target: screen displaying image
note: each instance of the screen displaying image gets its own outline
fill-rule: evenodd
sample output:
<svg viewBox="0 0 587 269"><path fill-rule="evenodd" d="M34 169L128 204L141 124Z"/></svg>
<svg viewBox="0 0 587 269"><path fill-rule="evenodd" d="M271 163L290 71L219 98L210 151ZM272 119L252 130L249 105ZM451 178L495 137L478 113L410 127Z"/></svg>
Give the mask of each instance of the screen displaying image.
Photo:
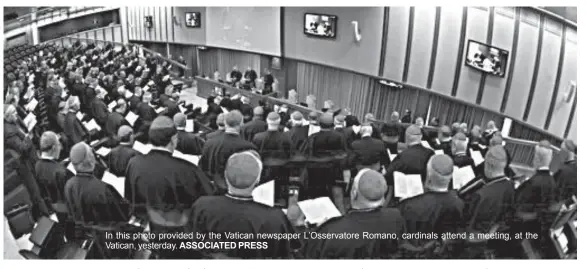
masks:
<svg viewBox="0 0 587 269"><path fill-rule="evenodd" d="M481 71L494 75L502 77L505 75L507 65L508 57L508 51L504 50L485 44L473 40L469 40L466 61L466 65Z"/></svg>
<svg viewBox="0 0 587 269"><path fill-rule="evenodd" d="M334 38L336 35L336 22L337 18L336 16L328 15L312 14L309 13L305 14L304 27L304 33L310 35L321 37Z"/></svg>
<svg viewBox="0 0 587 269"><path fill-rule="evenodd" d="M201 13L199 12L186 12L186 19L185 17L186 26L192 28L200 28L201 26Z"/></svg>

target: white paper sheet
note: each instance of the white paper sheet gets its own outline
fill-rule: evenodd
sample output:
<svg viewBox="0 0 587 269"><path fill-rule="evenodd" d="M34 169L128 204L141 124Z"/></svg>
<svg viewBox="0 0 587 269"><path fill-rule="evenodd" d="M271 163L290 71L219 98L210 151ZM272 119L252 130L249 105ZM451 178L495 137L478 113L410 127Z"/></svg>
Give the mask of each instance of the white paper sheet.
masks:
<svg viewBox="0 0 587 269"><path fill-rule="evenodd" d="M73 173L75 176L77 173L72 163L70 162L68 166L67 165L67 169Z"/></svg>
<svg viewBox="0 0 587 269"><path fill-rule="evenodd" d="M99 143L99 140L95 140L91 142L90 141L90 146L92 146L92 147Z"/></svg>
<svg viewBox="0 0 587 269"><path fill-rule="evenodd" d="M146 145L138 141L135 141L133 145L133 149L134 149L139 152L143 154L148 154L150 152L151 148L151 146L150 145Z"/></svg>
<svg viewBox="0 0 587 269"><path fill-rule="evenodd" d="M186 122L185 131L191 133L195 132L194 131L194 124L193 120L188 119Z"/></svg>
<svg viewBox="0 0 587 269"><path fill-rule="evenodd" d="M66 98L68 94L66 90L62 90L61 97L63 99L65 99Z"/></svg>
<svg viewBox="0 0 587 269"><path fill-rule="evenodd" d="M266 205L272 207L274 206L274 194L275 196L274 190L275 184L274 180L272 180L256 187L252 192L253 200L258 203Z"/></svg>
<svg viewBox="0 0 587 269"><path fill-rule="evenodd" d="M124 197L125 183L125 178L123 177L117 177L106 170L102 178L102 181L113 186L120 194L120 195Z"/></svg>
<svg viewBox="0 0 587 269"><path fill-rule="evenodd" d="M135 123L138 118L138 117L139 116L134 113L129 111L126 117L125 118L128 123L132 126L134 126Z"/></svg>
<svg viewBox="0 0 587 269"><path fill-rule="evenodd" d="M478 144L479 148L483 149L483 150L487 148L487 147L481 144Z"/></svg>
<svg viewBox="0 0 587 269"><path fill-rule="evenodd" d="M389 156L390 161L393 161L397 156L397 154L392 154L388 148L387 151L387 152Z"/></svg>
<svg viewBox="0 0 587 269"><path fill-rule="evenodd" d="M320 132L321 128L318 126L311 124L309 126L308 132L308 136L312 135L312 134Z"/></svg>
<svg viewBox="0 0 587 269"><path fill-rule="evenodd" d="M29 113L24 119L23 122L27 128L28 131L30 131L33 129L37 122L36 117L33 113Z"/></svg>
<svg viewBox="0 0 587 269"><path fill-rule="evenodd" d="M33 111L36 107L38 103L38 101L34 98L31 99L31 100L25 107L27 111Z"/></svg>
<svg viewBox="0 0 587 269"><path fill-rule="evenodd" d="M429 149L434 150L427 141L421 141L422 146Z"/></svg>
<svg viewBox="0 0 587 269"><path fill-rule="evenodd" d="M421 175L407 175L400 172L394 172L394 191L395 197L403 199L409 198L423 193L423 188L421 179Z"/></svg>
<svg viewBox="0 0 587 269"><path fill-rule="evenodd" d="M97 154L101 156L106 157L111 151L111 149L110 148L102 147L96 151Z"/></svg>
<svg viewBox="0 0 587 269"><path fill-rule="evenodd" d="M455 166L453 172L453 189L459 189L475 178L475 175L473 170L471 166L467 166L465 167L459 168Z"/></svg>
<svg viewBox="0 0 587 269"><path fill-rule="evenodd" d="M182 106L184 105L179 105L178 107L183 115L184 113L185 115L185 111L188 110L184 107Z"/></svg>
<svg viewBox="0 0 587 269"><path fill-rule="evenodd" d="M298 203L299 206L307 221L311 224L315 224L319 225L334 217L340 217L341 215L339 211L333 203L328 197L322 197L314 199L302 201Z"/></svg>
<svg viewBox="0 0 587 269"><path fill-rule="evenodd" d="M444 154L444 150L435 150L435 155L443 155Z"/></svg>
<svg viewBox="0 0 587 269"><path fill-rule="evenodd" d="M473 160L475 164L476 167L484 161L484 159L481 154L481 152L470 149L471 157Z"/></svg>
<svg viewBox="0 0 587 269"><path fill-rule="evenodd" d="M84 116L83 113L82 113L78 111L76 114L76 118L81 121L82 120Z"/></svg>
<svg viewBox="0 0 587 269"><path fill-rule="evenodd" d="M164 112L166 108L164 107L160 107L156 109L155 110L157 114L159 114L163 112L163 110Z"/></svg>
<svg viewBox="0 0 587 269"><path fill-rule="evenodd" d="M128 99L132 97L133 95L133 93L131 91L127 90L125 92L125 99Z"/></svg>
<svg viewBox="0 0 587 269"><path fill-rule="evenodd" d="M101 129L101 127L96 123L94 119L93 119L86 123L83 123L87 130L89 131L93 130L97 130L100 131Z"/></svg>
<svg viewBox="0 0 587 269"><path fill-rule="evenodd" d="M172 155L173 157L185 160L195 165L198 165L200 157L201 156L194 155L184 154L181 152L175 149Z"/></svg>
<svg viewBox="0 0 587 269"><path fill-rule="evenodd" d="M113 112L111 111L115 108L113 107L116 107L117 103L116 101L111 101L113 102L109 103L108 107L111 112Z"/></svg>

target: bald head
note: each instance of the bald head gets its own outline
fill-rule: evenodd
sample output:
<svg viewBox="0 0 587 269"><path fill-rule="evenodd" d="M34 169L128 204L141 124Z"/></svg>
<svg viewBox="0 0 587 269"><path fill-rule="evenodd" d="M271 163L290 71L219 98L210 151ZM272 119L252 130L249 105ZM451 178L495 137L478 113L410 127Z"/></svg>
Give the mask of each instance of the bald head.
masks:
<svg viewBox="0 0 587 269"><path fill-rule="evenodd" d="M487 129L495 129L496 127L495 122L493 121L489 121L487 124Z"/></svg>
<svg viewBox="0 0 587 269"><path fill-rule="evenodd" d="M225 115L226 114L222 113L218 115L216 119L216 123L219 128L219 129L223 130L225 127L225 123L224 121Z"/></svg>
<svg viewBox="0 0 587 269"><path fill-rule="evenodd" d="M258 106L254 108L253 113L255 117L263 117L264 115L264 108L260 106Z"/></svg>
<svg viewBox="0 0 587 269"><path fill-rule="evenodd" d="M181 113L176 113L173 118L173 121L177 129L178 128L185 128L187 119L187 116L184 114L180 112Z"/></svg>
<svg viewBox="0 0 587 269"><path fill-rule="evenodd" d="M225 175L226 181L230 192L241 191L252 192L252 191L259 180L263 166L258 154L253 151L246 151L244 152L236 153L230 156L226 164Z"/></svg>
<svg viewBox="0 0 587 269"><path fill-rule="evenodd" d="M371 137L373 132L373 127L370 125L365 125L360 127L360 133L361 137Z"/></svg>
<svg viewBox="0 0 587 269"><path fill-rule="evenodd" d="M507 162L507 154L505 150L502 145L498 145L493 147L490 147L485 157L484 168L485 176L488 178L492 178L504 175Z"/></svg>
<svg viewBox="0 0 587 269"><path fill-rule="evenodd" d="M405 138L406 144L411 145L419 144L421 143L422 135L421 128L416 125L410 125L406 130L405 134Z"/></svg>
<svg viewBox="0 0 587 269"><path fill-rule="evenodd" d="M371 113L367 113L365 116L365 118L364 122L367 123L371 123L375 120L375 116Z"/></svg>
<svg viewBox="0 0 587 269"><path fill-rule="evenodd" d="M452 136L451 130L449 126L445 125L443 125L439 130L439 137L442 138L447 138Z"/></svg>
<svg viewBox="0 0 587 269"><path fill-rule="evenodd" d="M319 114L317 112L313 111L309 113L308 118L309 116L309 121L312 123L316 124L317 120L318 120Z"/></svg>
<svg viewBox="0 0 587 269"><path fill-rule="evenodd" d="M458 132L457 134L453 136L452 143L452 150L453 154L462 153L466 153L467 143L467 138L465 134L461 132Z"/></svg>
<svg viewBox="0 0 587 269"><path fill-rule="evenodd" d="M70 160L73 165L77 173L83 172L90 173L94 171L95 163L95 158L93 153L91 147L84 142L81 142L76 144L71 148L70 153Z"/></svg>
<svg viewBox="0 0 587 269"><path fill-rule="evenodd" d="M40 139L40 150L44 153L46 153L53 157L58 157L60 149L60 145L59 138L54 132L50 131L45 131L42 135ZM54 153L57 152L57 156L55 156L51 153Z"/></svg>
<svg viewBox="0 0 587 269"><path fill-rule="evenodd" d="M391 117L391 121L394 122L398 121L400 120L400 116L399 112L395 111L393 113L392 111Z"/></svg>
<svg viewBox="0 0 587 269"><path fill-rule="evenodd" d="M243 115L238 110L234 110L229 112L224 116L224 118L225 128L229 129L229 128L238 130L241 126L243 123Z"/></svg>
<svg viewBox="0 0 587 269"><path fill-rule="evenodd" d="M500 145L504 144L503 143L503 139L500 133L496 133L491 139L489 145L490 147Z"/></svg>
<svg viewBox="0 0 587 269"><path fill-rule="evenodd" d="M332 113L326 112L328 113L324 113L320 116L319 123L321 128L324 129L332 128L334 124L334 118Z"/></svg>
<svg viewBox="0 0 587 269"><path fill-rule="evenodd" d="M355 176L351 192L351 204L353 208L358 209L373 208L381 205L384 200L385 192L387 188L385 179L382 174L370 169L363 169Z"/></svg>
<svg viewBox="0 0 587 269"><path fill-rule="evenodd" d="M551 146L549 142L545 140L542 140L539 144L535 146L534 159L533 158L534 168L538 169L546 167L549 167L552 160L552 155L553 155Z"/></svg>
<svg viewBox="0 0 587 269"><path fill-rule="evenodd" d="M158 116L151 124L149 130L149 142L155 146L162 147L171 147L175 148L175 144L173 140L174 136L176 138L177 131L174 124L173 120L166 116Z"/></svg>
<svg viewBox="0 0 587 269"><path fill-rule="evenodd" d="M426 189L434 191L447 191L449 186L450 181L452 177L454 162L449 156L443 154L441 155L436 155L432 156L428 162L427 166Z"/></svg>

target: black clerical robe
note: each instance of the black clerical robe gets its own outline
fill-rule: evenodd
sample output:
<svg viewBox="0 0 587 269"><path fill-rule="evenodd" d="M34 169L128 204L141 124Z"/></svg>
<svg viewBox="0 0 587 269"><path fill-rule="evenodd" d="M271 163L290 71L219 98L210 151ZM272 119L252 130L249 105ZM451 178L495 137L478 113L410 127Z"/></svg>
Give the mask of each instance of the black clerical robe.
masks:
<svg viewBox="0 0 587 269"><path fill-rule="evenodd" d="M91 173L78 172L77 175L68 180L65 186L64 193L70 212L70 216L76 221L88 224L110 224L120 222L127 222L130 216L128 202L119 194L115 188L110 185L105 183L98 179Z"/></svg>
<svg viewBox="0 0 587 269"><path fill-rule="evenodd" d="M399 240L405 231L405 222L398 209L389 208L378 208L367 210L351 210L343 217L332 219L323 224L318 228L317 232L323 234L359 234L359 239L316 239L301 237L307 239L305 250L305 258L318 259L368 259L388 258L398 251ZM370 239L363 236L364 232L374 235L388 236L388 239ZM391 239L391 235L395 235L398 239Z"/></svg>
<svg viewBox="0 0 587 269"><path fill-rule="evenodd" d="M35 177L39 186L40 192L43 199L46 203L48 208L55 208L55 205L65 203L64 189L66 183L69 178L65 168L61 163L51 159L39 159L35 166Z"/></svg>
<svg viewBox="0 0 587 269"><path fill-rule="evenodd" d="M26 137L26 134L21 131L19 127L15 124L4 121L4 144L6 149L11 149L15 151L19 154L23 156L32 156L34 153L34 148L33 143L30 139Z"/></svg>
<svg viewBox="0 0 587 269"><path fill-rule="evenodd" d="M206 137L206 140L211 140L211 139L216 137L224 133L224 130L221 130L219 129L212 132L208 133L207 133L205 137Z"/></svg>
<svg viewBox="0 0 587 269"><path fill-rule="evenodd" d="M195 134L187 132L183 130L178 130L178 143L175 149L185 154L194 155L201 155L203 147L203 141L197 138Z"/></svg>
<svg viewBox="0 0 587 269"><path fill-rule="evenodd" d="M82 124L77 118L75 112L67 112L65 119L65 126L64 131L68 139L69 145L74 145L82 141L87 138L88 134L87 130L85 128Z"/></svg>
<svg viewBox="0 0 587 269"><path fill-rule="evenodd" d="M369 137L364 137L355 141L351 145L351 161L354 166L370 167L371 166L377 167L376 171L379 171L381 166L387 167L390 163L389 154L388 154L384 144L381 140L375 138Z"/></svg>
<svg viewBox="0 0 587 269"><path fill-rule="evenodd" d="M577 194L577 160L570 160L565 162L561 168L556 172L554 176L558 191L558 201L571 202L573 194L576 198Z"/></svg>
<svg viewBox="0 0 587 269"><path fill-rule="evenodd" d="M435 233L440 236L442 233L449 232L454 233L458 231L462 221L462 213L464 206L463 201L459 198L455 192L442 192L428 191L424 193L404 200L399 205L399 209L406 222L406 232L411 234L422 233L430 234ZM429 241L425 239L421 240L409 240L414 246L420 246Z"/></svg>
<svg viewBox="0 0 587 269"><path fill-rule="evenodd" d="M354 133L353 129L350 127L345 128L339 127L335 127L334 130L342 134L345 140L345 143L347 147L347 149L351 149L351 145L355 140L360 139L360 136Z"/></svg>
<svg viewBox="0 0 587 269"><path fill-rule="evenodd" d="M464 152L462 153L458 153L453 156L453 159L454 165L460 168L468 166L471 166L471 168L475 168L475 164L473 159L465 153Z"/></svg>
<svg viewBox="0 0 587 269"><path fill-rule="evenodd" d="M171 152L158 149L152 149L148 154L136 156L131 159L127 167L125 185L125 197L128 197L131 203L132 212L139 216L145 215L145 210L157 212L164 216L168 213L173 212L185 212L200 196L213 194L213 187L210 183L209 177L205 175L199 167L185 160L173 157Z"/></svg>
<svg viewBox="0 0 587 269"><path fill-rule="evenodd" d="M515 190L514 185L506 176L489 179L485 179L485 185L473 193L465 202L465 207L463 211L464 228L470 232L488 232L494 224L507 223L511 220L514 208L514 202Z"/></svg>
<svg viewBox="0 0 587 269"><path fill-rule="evenodd" d="M131 111L135 112L138 106L141 102L141 98L140 97L136 95L131 95L133 96L129 98L129 107L130 111Z"/></svg>
<svg viewBox="0 0 587 269"><path fill-rule="evenodd" d="M253 139L253 143L257 148L263 162L263 172L261 180L262 183L272 180L276 180L276 190L280 190L280 187L287 182L289 175L289 171L285 166L288 162L292 153L293 147L288 135L280 131L266 131L261 133L256 134Z"/></svg>
<svg viewBox="0 0 587 269"><path fill-rule="evenodd" d="M206 196L199 199L194 203L189 224L190 232L205 234L212 232L223 234L223 239L215 240L207 237L205 241L226 241L225 233L252 234L253 238L234 239L228 240L232 242L259 242L267 247L244 248L209 250L201 250L210 252L205 253L199 252L200 256L210 256L211 252L224 254L230 258L253 259L291 258L291 254L294 249L298 249L300 245L298 240L257 239L257 236L272 234L294 234L295 232L285 215L279 208L266 206L253 201L252 197L243 197L227 194L223 196Z"/></svg>
<svg viewBox="0 0 587 269"><path fill-rule="evenodd" d="M102 99L96 97L91 101L90 105L91 111L90 115L94 118L97 124L101 126L105 126L106 121L110 112L109 111L107 106Z"/></svg>
<svg viewBox="0 0 587 269"><path fill-rule="evenodd" d="M121 144L116 147L112 149L110 153L107 156L107 164L109 169L111 173L118 177L125 177L126 171L128 164L132 158L141 154L141 153L133 149L131 144Z"/></svg>
<svg viewBox="0 0 587 269"><path fill-rule="evenodd" d="M225 183L223 179L226 163L232 154L249 150L257 150L256 146L250 142L243 139L237 133L228 133L224 132L205 142L201 157L199 163L199 167L211 177L216 183L220 189L225 189Z"/></svg>
<svg viewBox="0 0 587 269"><path fill-rule="evenodd" d="M442 150L446 156L452 157L452 140L450 139L448 140L440 141L440 144L437 144L433 147L437 150Z"/></svg>
<svg viewBox="0 0 587 269"><path fill-rule="evenodd" d="M530 178L522 183L516 191L516 211L525 212L532 212L536 213L540 216L548 211L549 206L555 202L557 197L557 192L555 180L548 169L543 169L535 171L537 172Z"/></svg>
<svg viewBox="0 0 587 269"><path fill-rule="evenodd" d="M247 123L242 126L241 131L241 136L246 140L252 142L255 135L259 133L261 133L267 130L267 124L265 121L255 118L254 119Z"/></svg>
<svg viewBox="0 0 587 269"><path fill-rule="evenodd" d="M130 125L125 119L123 115L116 111L109 114L106 120L105 126L105 130L106 134L110 137L116 137L118 132L118 130L122 125L126 125L130 126Z"/></svg>
<svg viewBox="0 0 587 269"><path fill-rule="evenodd" d="M287 133L288 133L292 142L292 145L295 150L299 152L302 148L302 146L307 139L308 137L309 126L307 125L305 126L295 126L290 129Z"/></svg>
<svg viewBox="0 0 587 269"><path fill-rule="evenodd" d="M424 184L427 172L427 164L429 160L435 153L431 150L425 147L420 144L416 144L408 147L407 149L398 154L394 160L390 164L386 169L385 177L389 186L392 187L394 186L393 176L393 172L397 171L406 174L417 174L421 176L422 182Z"/></svg>

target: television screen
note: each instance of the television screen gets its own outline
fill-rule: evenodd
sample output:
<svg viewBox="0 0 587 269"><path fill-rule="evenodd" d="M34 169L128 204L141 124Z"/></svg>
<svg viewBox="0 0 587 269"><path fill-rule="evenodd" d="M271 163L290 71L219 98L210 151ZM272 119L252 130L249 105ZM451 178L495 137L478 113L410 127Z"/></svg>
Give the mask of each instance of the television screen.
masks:
<svg viewBox="0 0 587 269"><path fill-rule="evenodd" d="M192 28L200 28L201 26L201 13L199 12L186 12L185 17L185 22L187 27Z"/></svg>
<svg viewBox="0 0 587 269"><path fill-rule="evenodd" d="M507 65L508 57L509 52L505 50L485 44L473 40L469 40L468 45L466 60L466 65L486 73L502 77L505 75Z"/></svg>
<svg viewBox="0 0 587 269"><path fill-rule="evenodd" d="M314 14L306 13L304 23L304 34L320 37L331 38L336 38L336 27L337 17L332 15Z"/></svg>

